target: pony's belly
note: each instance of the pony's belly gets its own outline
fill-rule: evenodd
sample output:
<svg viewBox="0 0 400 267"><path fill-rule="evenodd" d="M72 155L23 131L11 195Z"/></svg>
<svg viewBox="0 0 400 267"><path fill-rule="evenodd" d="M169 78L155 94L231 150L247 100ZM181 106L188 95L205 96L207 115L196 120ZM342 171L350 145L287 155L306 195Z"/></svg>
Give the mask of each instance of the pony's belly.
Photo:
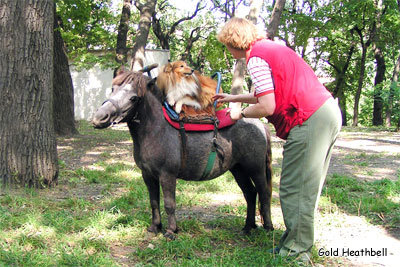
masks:
<svg viewBox="0 0 400 267"><path fill-rule="evenodd" d="M197 170L197 172L191 171L186 171L182 174L178 176L178 180L179 179L187 181L208 181L216 178L222 175L227 171L230 169L219 169L215 166L214 166L212 170L207 174L206 167L205 165L204 168L200 170ZM217 165L216 161L215 165Z"/></svg>

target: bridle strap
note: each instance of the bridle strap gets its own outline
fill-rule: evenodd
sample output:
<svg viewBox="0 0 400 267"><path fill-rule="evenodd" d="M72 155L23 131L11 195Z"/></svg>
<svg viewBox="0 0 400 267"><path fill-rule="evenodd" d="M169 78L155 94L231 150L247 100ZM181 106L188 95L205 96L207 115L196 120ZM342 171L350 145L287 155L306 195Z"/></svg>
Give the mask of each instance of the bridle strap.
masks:
<svg viewBox="0 0 400 267"><path fill-rule="evenodd" d="M138 115L133 112L133 108L131 108L128 110L126 115L124 119L123 117L122 110L116 100L110 98L105 100L102 105L103 105L107 102L110 102L116 109L117 117L113 123L111 124L117 124L121 122L129 122L133 120L137 120L136 116ZM131 98L131 101L136 102L136 104L140 103L140 100L142 99L135 99Z"/></svg>
<svg viewBox="0 0 400 267"><path fill-rule="evenodd" d="M118 104L118 102L113 99L109 98L111 99L107 99L103 102L102 106L103 105L107 102L110 102L116 109L116 110L118 117L121 115L121 109Z"/></svg>

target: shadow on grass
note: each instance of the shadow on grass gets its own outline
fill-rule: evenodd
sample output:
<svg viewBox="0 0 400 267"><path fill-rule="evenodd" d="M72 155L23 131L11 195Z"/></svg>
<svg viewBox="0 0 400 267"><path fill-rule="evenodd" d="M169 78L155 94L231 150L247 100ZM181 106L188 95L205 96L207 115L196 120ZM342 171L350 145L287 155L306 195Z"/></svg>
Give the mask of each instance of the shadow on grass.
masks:
<svg viewBox="0 0 400 267"><path fill-rule="evenodd" d="M79 121L79 130L80 134L68 137L58 137L57 140L58 155L61 160L61 166L66 166L70 169L73 170L87 167L100 160L105 160L115 158L121 158L122 155L117 152L124 153L128 155L132 155L132 140L127 128L122 125L115 128L100 129L95 129L86 121Z"/></svg>

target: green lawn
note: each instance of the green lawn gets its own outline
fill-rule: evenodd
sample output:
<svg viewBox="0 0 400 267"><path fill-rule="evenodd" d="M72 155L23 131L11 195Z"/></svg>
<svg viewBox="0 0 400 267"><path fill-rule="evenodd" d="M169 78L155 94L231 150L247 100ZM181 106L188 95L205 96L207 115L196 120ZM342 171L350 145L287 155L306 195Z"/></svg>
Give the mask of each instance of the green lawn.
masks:
<svg viewBox="0 0 400 267"><path fill-rule="evenodd" d="M298 266L294 260L268 254L266 250L276 244L284 229L282 223L273 218L276 230L268 233L261 228L254 231L249 235L243 235L240 230L244 225L246 210L244 199L240 197L241 192L230 173L211 181L198 183L179 181L177 185L177 212L179 232L175 241L166 240L161 234L156 236L147 232L151 219L147 189L142 180L140 170L124 156L118 156L114 150L121 152L125 146L125 153L131 153L130 137L127 131L114 129L94 130L86 123L80 123L81 135L71 138L60 139L60 171L59 185L55 188L39 190L27 189L13 189L3 190L0 195L0 266ZM374 182L359 182L350 177L334 175L329 177L321 198L320 212L321 216L328 216L333 209L340 209L349 213L364 217L371 222L389 228L400 224L400 210L399 206L400 182L385 180ZM344 259L318 257L314 248L312 259L314 264L335 265ZM219 203L215 197L223 195L235 195L239 196L228 203ZM75 159L86 160L91 155L97 155L97 159L80 166ZM276 193L279 179L277 173L274 177L274 190ZM279 208L279 201L275 198L273 202L273 208ZM163 224L166 225L165 211L163 211ZM379 220L379 216L383 216L386 220Z"/></svg>

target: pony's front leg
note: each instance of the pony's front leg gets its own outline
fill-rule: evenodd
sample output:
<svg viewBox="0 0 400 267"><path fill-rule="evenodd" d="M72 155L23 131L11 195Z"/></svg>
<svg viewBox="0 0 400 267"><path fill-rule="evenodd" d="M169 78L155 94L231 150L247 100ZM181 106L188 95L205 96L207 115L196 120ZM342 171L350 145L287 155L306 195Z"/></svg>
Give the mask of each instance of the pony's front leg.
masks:
<svg viewBox="0 0 400 267"><path fill-rule="evenodd" d="M156 234L160 232L161 232L162 228L161 220L160 207L160 185L158 180L153 177L149 175L143 174L143 178L146 185L148 189L150 200L151 207L152 211L152 222L151 226L147 229L148 231Z"/></svg>
<svg viewBox="0 0 400 267"><path fill-rule="evenodd" d="M176 207L176 177L170 174L165 173L161 175L160 174L160 178L161 186L163 191L164 199L164 205L168 218L168 226L166 230L165 237L169 238L170 239L174 239L175 237L175 233L177 233L177 226L175 213Z"/></svg>

